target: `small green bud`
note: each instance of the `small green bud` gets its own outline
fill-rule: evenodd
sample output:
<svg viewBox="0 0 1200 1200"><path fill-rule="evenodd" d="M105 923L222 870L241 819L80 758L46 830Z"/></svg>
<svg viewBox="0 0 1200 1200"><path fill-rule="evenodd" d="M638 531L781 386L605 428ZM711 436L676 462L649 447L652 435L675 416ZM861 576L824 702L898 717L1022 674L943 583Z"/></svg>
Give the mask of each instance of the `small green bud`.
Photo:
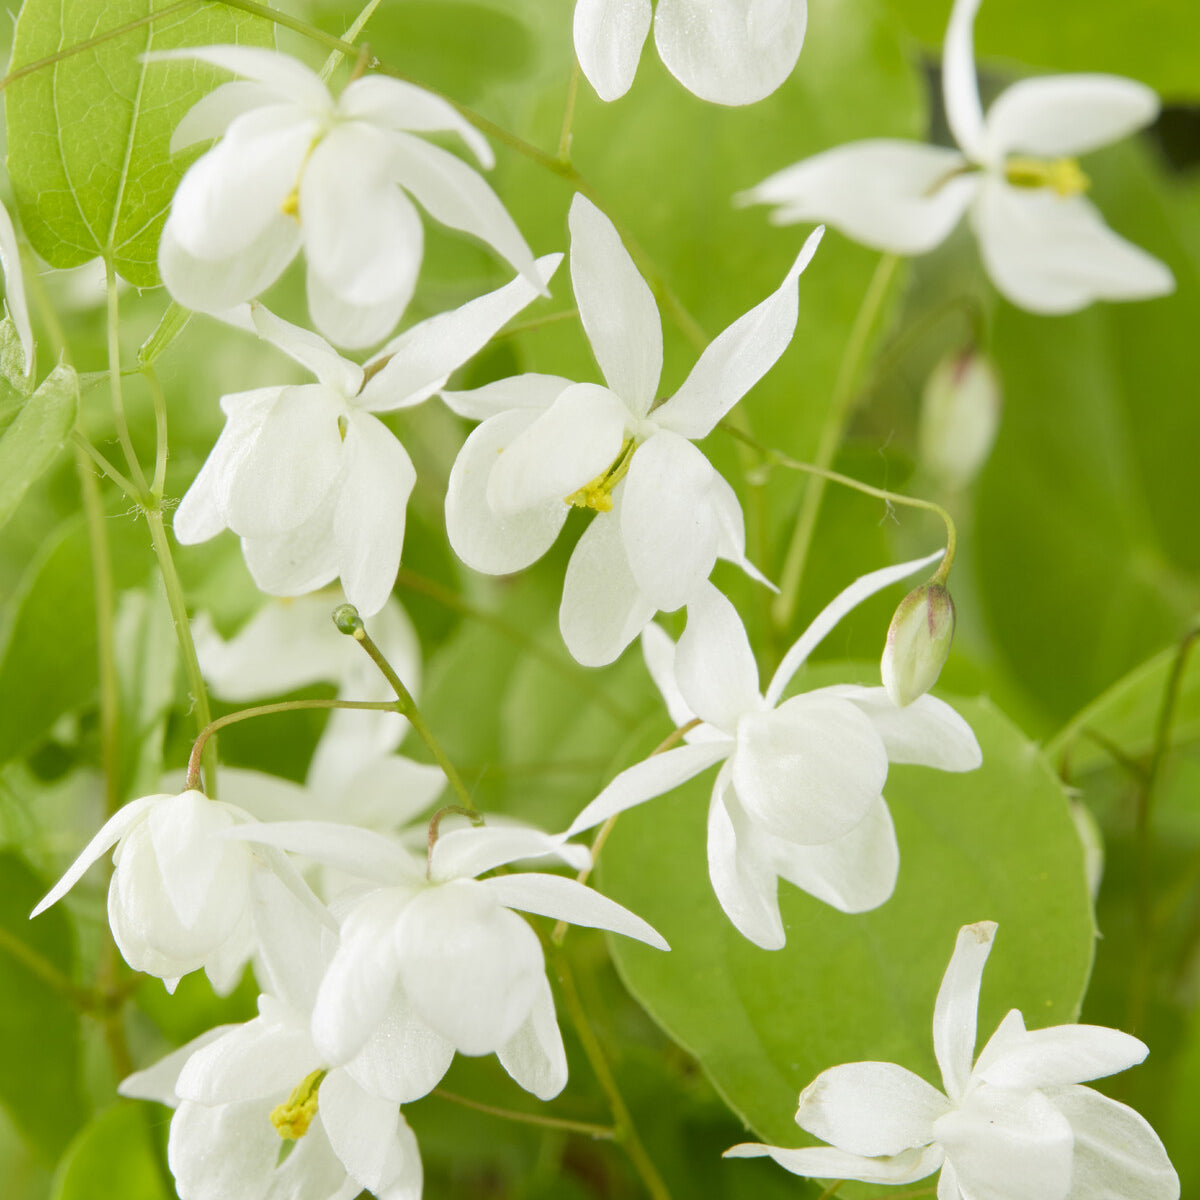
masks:
<svg viewBox="0 0 1200 1200"><path fill-rule="evenodd" d="M949 654L955 627L955 611L951 595L942 584L931 582L920 586L908 594L897 608L889 627L881 664L882 682L891 700L899 707L908 705L928 691L936 682Z"/></svg>
<svg viewBox="0 0 1200 1200"><path fill-rule="evenodd" d="M338 606L333 612L332 617L334 623L340 632L348 636L355 636L360 630L364 629L364 624L354 605L347 603Z"/></svg>
<svg viewBox="0 0 1200 1200"><path fill-rule="evenodd" d="M1000 379L990 357L973 350L948 355L941 360L929 377L922 396L918 443L919 459L928 471L952 488L962 488L971 483L989 456L998 429L1002 400Z"/></svg>

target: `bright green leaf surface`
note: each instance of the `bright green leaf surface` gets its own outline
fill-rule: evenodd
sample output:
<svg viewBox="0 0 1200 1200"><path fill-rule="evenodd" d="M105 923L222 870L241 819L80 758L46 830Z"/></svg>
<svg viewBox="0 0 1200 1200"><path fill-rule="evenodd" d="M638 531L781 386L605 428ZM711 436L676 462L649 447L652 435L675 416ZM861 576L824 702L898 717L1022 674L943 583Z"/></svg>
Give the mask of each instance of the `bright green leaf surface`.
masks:
<svg viewBox="0 0 1200 1200"><path fill-rule="evenodd" d="M53 462L67 439L75 419L78 400L78 381L73 369L61 364L47 377L24 405L15 419L0 437L0 527L10 519L28 488Z"/></svg>
<svg viewBox="0 0 1200 1200"><path fill-rule="evenodd" d="M111 258L120 274L138 287L157 284L157 241L173 192L192 156L169 156L172 130L189 107L225 75L195 63L143 63L144 53L206 43L271 44L271 24L219 4L196 4L48 65L13 83L7 91L8 168L26 234L39 253L55 267L76 266L98 255ZM14 70L160 10L178 7L170 0L26 0L17 23L12 60Z"/></svg>
<svg viewBox="0 0 1200 1200"><path fill-rule="evenodd" d="M21 1131L49 1162L54 1162L87 1115L80 1083L80 1018L71 1000L50 983L37 963L61 979L70 981L76 954L68 916L60 909L52 909L31 923L28 914L47 889L22 858L8 850L0 855L0 1011L4 1017L4 1049L0 1057L0 1099Z"/></svg>
<svg viewBox="0 0 1200 1200"><path fill-rule="evenodd" d="M154 1144L159 1132L153 1127L162 1125L164 1109L141 1104L119 1103L95 1117L72 1144L59 1169L52 1194L52 1200L165 1200L175 1195L166 1180L165 1148Z"/></svg>
<svg viewBox="0 0 1200 1200"><path fill-rule="evenodd" d="M758 1134L771 1142L796 1145L800 1138L792 1120L798 1093L819 1071L842 1061L893 1060L936 1082L930 1031L934 998L961 924L993 919L1001 926L982 989L981 1030L988 1033L1009 1008L1020 1008L1032 1028L1074 1020L1087 981L1092 955L1092 920L1082 869L1082 853L1062 792L1033 747L988 701L955 701L983 746L985 769L964 776L911 767L892 767L886 789L901 849L900 881L891 901L865 915L843 915L786 884L779 885L789 944L781 952L765 953L740 936L717 905L707 875L705 824L711 775L621 817L600 860L602 889L653 923L673 946L665 955L619 938L610 939L618 967L633 992L667 1032L697 1057L724 1097ZM854 669L832 664L814 670L804 686L851 678Z"/></svg>

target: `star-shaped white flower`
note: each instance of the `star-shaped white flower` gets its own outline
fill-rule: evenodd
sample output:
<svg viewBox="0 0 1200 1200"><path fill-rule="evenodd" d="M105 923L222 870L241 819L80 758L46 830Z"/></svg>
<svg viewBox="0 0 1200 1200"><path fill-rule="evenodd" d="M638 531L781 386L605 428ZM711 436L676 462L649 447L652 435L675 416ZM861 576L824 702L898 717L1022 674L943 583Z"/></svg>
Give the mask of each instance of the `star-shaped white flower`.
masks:
<svg viewBox="0 0 1200 1200"><path fill-rule="evenodd" d="M248 568L260 588L274 595L294 596L309 592L340 576L347 598L367 617L380 611L393 585L403 543L407 502L415 481L415 471L405 448L374 414L420 404L446 384L447 378L539 293L522 275L502 288L411 327L390 342L364 367L343 358L318 335L289 324L256 304L251 315L258 334L314 373L317 384L262 388L221 398L228 421L214 448L176 512L173 530L183 544L203 542L228 527L240 536ZM537 261L538 280L546 284L562 257L550 255Z"/></svg>
<svg viewBox="0 0 1200 1200"><path fill-rule="evenodd" d="M659 0L652 14L651 0L577 0L574 16L574 44L581 69L602 100L611 101L623 96L631 85L653 19L655 42L664 65L687 89L703 99L726 105L745 105L761 100L776 90L792 72L802 48L807 20L807 0Z"/></svg>
<svg viewBox="0 0 1200 1200"><path fill-rule="evenodd" d="M1021 80L1002 93L984 117L978 93L972 43L973 22L981 0L956 0L945 39L942 78L946 113L958 150L880 138L831 149L782 170L740 196L742 202L778 205L771 219L780 224L822 220L867 245L900 254L922 254L941 243L968 210L986 269L999 291L1015 304L1038 313L1070 313L1096 300L1134 300L1164 295L1175 288L1171 272L1158 260L1109 230L1096 208L1082 195L1089 183L1074 159L1151 123L1160 109L1156 93L1141 83L1114 76L1086 74Z"/></svg>
<svg viewBox="0 0 1200 1200"><path fill-rule="evenodd" d="M944 1092L895 1063L866 1062L837 1066L823 1072L802 1092L796 1119L800 1127L831 1144L827 1147L795 1149L746 1143L727 1150L726 1157L769 1156L796 1175L905 1185L940 1170L937 1200L1178 1200L1180 1183L1154 1130L1134 1110L1080 1084L1130 1068L1144 1059L1148 1048L1137 1039L1111 1028L1069 1024L1028 1032L1019 1011L1011 1009L973 1064L981 977L997 926L990 921L962 927L935 1005L932 1037Z"/></svg>
<svg viewBox="0 0 1200 1200"><path fill-rule="evenodd" d="M865 575L840 594L788 651L764 694L759 691L756 663L742 623L729 602L709 584L688 605L688 623L677 647L656 627L647 628L643 643L648 664L677 726L701 720L685 737L687 744L651 757L619 774L578 816L565 835L569 837L674 788L718 762L723 764L713 787L708 824L708 862L713 888L728 917L745 937L766 949L780 949L786 939L776 891L780 877L844 912L863 912L886 902L894 888L900 859L891 818L882 792L890 763L912 763L954 771L973 770L981 761L979 746L968 725L946 704L926 694L902 709L894 706L882 687L831 686L782 699L795 673L834 625L860 601L936 559L937 555Z"/></svg>
<svg viewBox="0 0 1200 1200"><path fill-rule="evenodd" d="M495 1054L518 1084L543 1100L554 1097L566 1083L567 1065L538 937L514 909L617 932L666 950L667 944L644 920L572 878L525 871L478 879L479 875L520 859L555 855L578 869L590 860L587 850L523 826L495 824L443 831L426 860L395 841L366 830L317 822L291 822L245 830L250 839L298 853L382 885L334 906L341 923L340 945L320 986L313 1014L313 1041L330 1064L341 1065L367 1090L404 1104L428 1093L444 1075L456 1051L468 1055Z"/></svg>
<svg viewBox="0 0 1200 1200"><path fill-rule="evenodd" d="M708 346L678 391L663 403L655 402L662 366L662 330L655 301L608 218L579 194L570 208L572 282L581 319L607 386L533 374L506 379L470 392L442 392L453 411L482 422L467 439L452 469L446 500L447 533L454 550L474 570L503 575L529 566L553 544L573 505L597 511L574 550L564 583L559 625L569 651L584 665L602 665L615 659L658 610L672 611L684 604L709 575L719 556L758 576L745 558L744 522L736 494L695 446L779 358L793 337L798 311L798 278L814 254L821 232L811 235L778 291L732 324Z"/></svg>
<svg viewBox="0 0 1200 1200"><path fill-rule="evenodd" d="M221 140L189 169L177 189L160 243L158 268L174 299L186 307L217 314L258 295L280 275L302 245L306 254L308 307L315 326L333 343L354 349L372 345L392 331L412 295L423 254L423 227L410 195L443 224L479 237L540 288L529 248L497 196L480 175L453 155L415 135L442 132L457 133L485 168L494 161L486 141L449 103L412 84L372 74L349 83L336 100L316 74L288 55L251 47L209 46L167 52L152 57L199 59L243 77L220 86L190 109L174 132L171 151L219 136Z"/></svg>

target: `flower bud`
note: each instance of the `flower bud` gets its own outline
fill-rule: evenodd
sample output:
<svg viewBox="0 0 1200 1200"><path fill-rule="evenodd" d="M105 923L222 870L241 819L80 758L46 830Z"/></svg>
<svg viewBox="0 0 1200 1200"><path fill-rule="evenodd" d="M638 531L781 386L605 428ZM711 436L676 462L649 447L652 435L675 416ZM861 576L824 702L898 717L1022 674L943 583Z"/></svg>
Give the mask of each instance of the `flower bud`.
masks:
<svg viewBox="0 0 1200 1200"><path fill-rule="evenodd" d="M936 681L949 654L955 626L955 612L951 594L940 584L931 582L920 586L909 593L899 605L890 624L881 663L882 683L892 702L899 707L908 705L929 690Z"/></svg>
<svg viewBox="0 0 1200 1200"><path fill-rule="evenodd" d="M919 459L928 471L951 487L960 488L971 484L992 449L998 427L1002 396L999 376L991 359L973 349L945 356L930 375L923 393L918 440Z"/></svg>

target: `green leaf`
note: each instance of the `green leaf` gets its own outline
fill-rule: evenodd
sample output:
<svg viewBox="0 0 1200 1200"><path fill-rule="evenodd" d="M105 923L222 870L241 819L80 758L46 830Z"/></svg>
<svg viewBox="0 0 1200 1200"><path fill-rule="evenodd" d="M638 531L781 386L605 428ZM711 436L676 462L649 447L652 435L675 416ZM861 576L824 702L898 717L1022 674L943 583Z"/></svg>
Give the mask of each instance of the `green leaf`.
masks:
<svg viewBox="0 0 1200 1200"><path fill-rule="evenodd" d="M19 69L137 21L137 26L13 81L7 91L8 168L25 232L37 252L55 267L77 266L100 254L113 262L118 272L137 287L157 285L157 243L173 192L196 152L171 158L168 146L175 124L223 75L213 68L192 62L144 63L144 53L212 43L272 44L273 27L265 20L219 4L205 4L145 20L156 12L179 8L172 0L25 0L16 25L11 70Z"/></svg>
<svg viewBox="0 0 1200 1200"><path fill-rule="evenodd" d="M73 1142L55 1177L51 1200L167 1200L174 1197L165 1159L165 1147L159 1144L162 1130L162 1110L142 1104L118 1103L96 1116Z"/></svg>
<svg viewBox="0 0 1200 1200"><path fill-rule="evenodd" d="M40 385L0 437L0 528L12 517L26 491L54 461L67 439L75 420L79 394L77 375L71 367L60 364Z"/></svg>
<svg viewBox="0 0 1200 1200"><path fill-rule="evenodd" d="M24 402L33 392L34 380L26 371L25 356L18 332L11 318L6 315L0 322L0 432L9 425Z"/></svg>
<svg viewBox="0 0 1200 1200"><path fill-rule="evenodd" d="M870 914L844 915L783 882L779 894L789 941L785 949L769 954L744 939L729 922L713 895L707 873L706 814L712 774L620 817L600 860L601 887L611 896L651 922L671 943L671 953L659 953L623 938L610 939L616 965L633 993L667 1033L696 1057L734 1110L766 1141L794 1146L801 1139L792 1120L798 1094L821 1070L838 1063L868 1060L895 1061L937 1082L930 1035L934 1000L960 925L988 918L999 923L996 945L984 980L980 1028L984 1038L1009 1008L1020 1008L1032 1028L1074 1020L1091 968L1093 929L1081 848L1062 790L1029 741L987 700L953 701L972 726L983 749L984 767L964 776L905 766L891 768L886 789L901 850L900 878L892 900ZM846 664L824 664L808 673L806 687L871 675Z"/></svg>
<svg viewBox="0 0 1200 1200"><path fill-rule="evenodd" d="M88 1114L80 1082L80 1021L78 1012L64 991L74 971L75 947L69 920L64 911L55 907L31 922L28 914L48 889L23 859L11 851L0 853L0 957L0 1013L4 1014L4 1052L0 1056L0 1099L23 1134L50 1163L56 1160ZM64 982L60 988L47 980L52 976Z"/></svg>

